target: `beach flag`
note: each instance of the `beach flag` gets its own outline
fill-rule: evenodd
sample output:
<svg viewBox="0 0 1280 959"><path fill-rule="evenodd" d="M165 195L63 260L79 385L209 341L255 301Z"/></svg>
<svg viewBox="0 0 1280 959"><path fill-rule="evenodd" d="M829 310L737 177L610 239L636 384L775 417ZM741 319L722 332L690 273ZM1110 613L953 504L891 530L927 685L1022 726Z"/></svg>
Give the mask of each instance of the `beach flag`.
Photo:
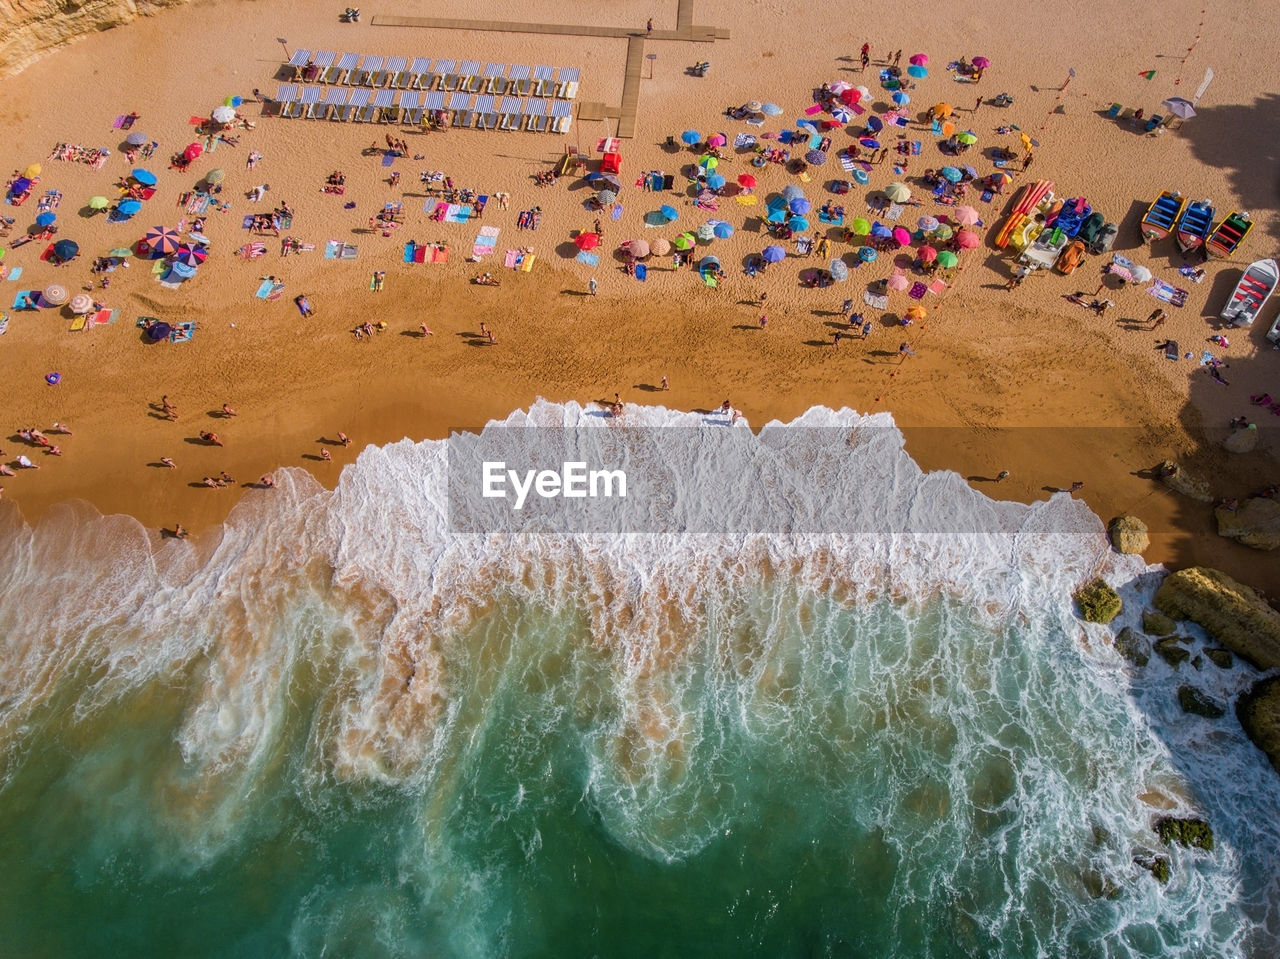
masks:
<svg viewBox="0 0 1280 959"><path fill-rule="evenodd" d="M1153 69L1151 70L1143 71L1139 72L1139 76L1147 80L1153 79L1157 72Z"/></svg>

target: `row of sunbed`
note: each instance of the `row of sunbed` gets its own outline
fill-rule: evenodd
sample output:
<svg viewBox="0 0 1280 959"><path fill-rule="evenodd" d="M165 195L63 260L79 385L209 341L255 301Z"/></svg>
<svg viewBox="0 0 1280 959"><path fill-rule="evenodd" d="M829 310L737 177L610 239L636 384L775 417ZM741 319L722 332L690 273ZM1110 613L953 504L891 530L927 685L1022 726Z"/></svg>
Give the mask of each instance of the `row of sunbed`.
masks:
<svg viewBox="0 0 1280 959"><path fill-rule="evenodd" d="M294 80L360 87L500 95L550 97L572 100L577 94L580 72L579 68L496 64L470 60L388 57L319 51L297 50L287 64L295 69Z"/></svg>
<svg viewBox="0 0 1280 959"><path fill-rule="evenodd" d="M572 123L572 105L566 101L535 98L501 97L485 94L474 96L468 93L436 91L352 89L286 84L279 86L275 99L281 106L280 116L355 122L421 123L424 113L442 111L450 114L450 126L561 133L568 132Z"/></svg>

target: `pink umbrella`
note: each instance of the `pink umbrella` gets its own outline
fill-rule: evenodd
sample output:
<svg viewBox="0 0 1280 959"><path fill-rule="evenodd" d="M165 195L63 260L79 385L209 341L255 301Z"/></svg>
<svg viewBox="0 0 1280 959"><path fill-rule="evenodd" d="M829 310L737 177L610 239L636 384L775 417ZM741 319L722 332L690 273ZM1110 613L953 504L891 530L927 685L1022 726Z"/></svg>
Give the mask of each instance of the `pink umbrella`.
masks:
<svg viewBox="0 0 1280 959"><path fill-rule="evenodd" d="M889 289L897 291L904 291L910 286L910 282L904 274L896 273L887 278L886 284Z"/></svg>
<svg viewBox="0 0 1280 959"><path fill-rule="evenodd" d="M915 53L909 59L909 63L913 65L922 66L927 66L929 59L927 55L923 53Z"/></svg>
<svg viewBox="0 0 1280 959"><path fill-rule="evenodd" d="M905 228L900 226L893 229L892 235L895 240L900 246L904 247L909 245L911 241L911 233Z"/></svg>
<svg viewBox="0 0 1280 959"><path fill-rule="evenodd" d="M846 81L838 80L831 83L829 86L831 92L838 95L853 88L851 84Z"/></svg>
<svg viewBox="0 0 1280 959"><path fill-rule="evenodd" d="M980 239L976 233L970 230L963 229L957 233L955 240L956 245L962 249L972 249L980 246Z"/></svg>
<svg viewBox="0 0 1280 959"><path fill-rule="evenodd" d="M937 259L938 252L934 247L926 245L919 248L918 252L918 256L921 261L926 263L931 262Z"/></svg>
<svg viewBox="0 0 1280 959"><path fill-rule="evenodd" d="M978 213L975 208L967 205L957 206L950 219L959 224L965 226L969 226L977 223L980 218Z"/></svg>
<svg viewBox="0 0 1280 959"><path fill-rule="evenodd" d="M708 145L712 147L724 146L727 142L727 138L722 134L715 134L707 140Z"/></svg>
<svg viewBox="0 0 1280 959"><path fill-rule="evenodd" d="M989 59L984 56L978 56L973 58L972 62L973 66L981 70L985 70L989 67L990 63Z"/></svg>

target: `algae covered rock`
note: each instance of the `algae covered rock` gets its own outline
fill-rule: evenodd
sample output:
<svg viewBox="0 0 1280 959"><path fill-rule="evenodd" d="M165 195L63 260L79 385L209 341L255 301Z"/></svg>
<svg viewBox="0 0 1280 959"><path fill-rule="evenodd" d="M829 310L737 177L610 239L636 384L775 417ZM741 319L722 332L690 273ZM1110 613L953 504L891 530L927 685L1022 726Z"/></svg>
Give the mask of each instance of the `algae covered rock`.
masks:
<svg viewBox="0 0 1280 959"><path fill-rule="evenodd" d="M1274 769L1280 774L1280 677L1273 677L1257 682L1236 701L1236 714L1250 740L1265 753Z"/></svg>
<svg viewBox="0 0 1280 959"><path fill-rule="evenodd" d="M1183 468L1173 461L1166 460L1158 467L1158 472L1162 481L1171 489L1200 502L1212 502L1214 498L1211 493L1207 481L1191 475Z"/></svg>
<svg viewBox="0 0 1280 959"><path fill-rule="evenodd" d="M1258 433L1256 425L1251 424L1246 428L1232 431L1222 442L1223 448L1230 452L1240 454L1251 452L1256 449L1258 442Z"/></svg>
<svg viewBox="0 0 1280 959"><path fill-rule="evenodd" d="M1151 649L1149 641L1130 627L1124 627L1114 640L1114 647L1123 657L1139 667L1145 667L1149 661Z"/></svg>
<svg viewBox="0 0 1280 959"><path fill-rule="evenodd" d="M1154 825L1155 832L1166 845L1177 843L1185 847L1192 847L1208 850L1213 850L1214 840L1211 828L1206 821L1196 818L1162 817Z"/></svg>
<svg viewBox="0 0 1280 959"><path fill-rule="evenodd" d="M1143 612L1142 623L1142 631L1148 635L1158 637L1168 636L1174 632L1176 628L1174 621L1167 616L1157 611L1147 610Z"/></svg>
<svg viewBox="0 0 1280 959"><path fill-rule="evenodd" d="M1155 642L1154 651L1171 666L1176 669L1189 658L1190 652L1180 644L1182 637L1168 637Z"/></svg>
<svg viewBox="0 0 1280 959"><path fill-rule="evenodd" d="M1113 547L1122 554L1139 554L1148 547L1150 541L1146 525L1139 518L1129 515L1115 517L1109 525L1108 531Z"/></svg>
<svg viewBox="0 0 1280 959"><path fill-rule="evenodd" d="M1177 689L1177 694L1180 705L1185 712L1212 719L1220 718L1225 715L1225 707L1195 687L1188 685L1182 685Z"/></svg>
<svg viewBox="0 0 1280 959"><path fill-rule="evenodd" d="M1149 869L1154 878L1162 885L1167 884L1171 877L1171 869L1169 861L1166 857L1161 856L1157 856L1152 861Z"/></svg>
<svg viewBox="0 0 1280 959"><path fill-rule="evenodd" d="M1122 611L1122 601L1116 591L1101 579L1096 579L1078 591L1073 597L1081 611L1081 615L1086 621L1105 624L1110 622Z"/></svg>
<svg viewBox="0 0 1280 959"><path fill-rule="evenodd" d="M1206 657L1216 666L1221 669L1231 669L1234 663L1234 658L1231 652L1227 649L1216 647L1211 647L1204 650Z"/></svg>
<svg viewBox="0 0 1280 959"><path fill-rule="evenodd" d="M1269 551L1280 548L1280 501L1265 497L1252 497L1243 501L1233 511L1219 506L1215 511L1218 534L1238 541L1243 545L1260 550Z"/></svg>
<svg viewBox="0 0 1280 959"><path fill-rule="evenodd" d="M1220 571L1205 567L1192 567L1168 575L1157 592L1154 601L1159 610L1176 619L1189 619L1204 627L1219 643L1257 668L1265 670L1280 666L1280 614L1270 607L1253 589L1238 582Z"/></svg>

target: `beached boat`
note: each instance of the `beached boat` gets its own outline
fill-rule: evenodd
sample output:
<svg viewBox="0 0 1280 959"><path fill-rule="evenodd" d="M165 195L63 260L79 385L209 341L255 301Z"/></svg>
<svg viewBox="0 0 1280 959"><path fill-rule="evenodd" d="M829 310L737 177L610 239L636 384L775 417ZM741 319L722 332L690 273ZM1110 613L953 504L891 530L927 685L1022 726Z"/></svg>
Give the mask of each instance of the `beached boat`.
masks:
<svg viewBox="0 0 1280 959"><path fill-rule="evenodd" d="M1074 239L1084 222L1092 214L1092 208L1084 197L1067 199L1050 225L1061 229L1068 238Z"/></svg>
<svg viewBox="0 0 1280 959"><path fill-rule="evenodd" d="M1177 191L1163 191L1153 202L1141 221L1141 229L1144 240L1151 242L1165 238L1172 232L1181 215L1186 200Z"/></svg>
<svg viewBox="0 0 1280 959"><path fill-rule="evenodd" d="M1244 272L1220 314L1221 319L1234 326L1247 326L1252 324L1263 306L1273 293L1280 277L1280 269L1272 258L1253 262Z"/></svg>
<svg viewBox="0 0 1280 959"><path fill-rule="evenodd" d="M1060 229L1055 227L1047 228L1040 233L1036 239L1018 258L1019 264L1036 269L1047 269L1052 268L1071 239Z"/></svg>
<svg viewBox="0 0 1280 959"><path fill-rule="evenodd" d="M995 243L998 248L1005 248L1008 244L1010 237L1029 217L1032 211L1047 197L1051 197L1054 184L1050 181L1037 181L1024 187L1004 224L1001 227L995 238Z"/></svg>
<svg viewBox="0 0 1280 959"><path fill-rule="evenodd" d="M1206 255L1224 258L1231 256L1248 235L1253 225L1250 215L1246 212L1233 211L1218 224L1205 240L1204 247Z"/></svg>
<svg viewBox="0 0 1280 959"><path fill-rule="evenodd" d="M1215 210L1211 200L1205 199L1188 203L1177 223L1175 230L1175 238L1178 246L1185 253L1189 253L1201 247L1212 229Z"/></svg>

